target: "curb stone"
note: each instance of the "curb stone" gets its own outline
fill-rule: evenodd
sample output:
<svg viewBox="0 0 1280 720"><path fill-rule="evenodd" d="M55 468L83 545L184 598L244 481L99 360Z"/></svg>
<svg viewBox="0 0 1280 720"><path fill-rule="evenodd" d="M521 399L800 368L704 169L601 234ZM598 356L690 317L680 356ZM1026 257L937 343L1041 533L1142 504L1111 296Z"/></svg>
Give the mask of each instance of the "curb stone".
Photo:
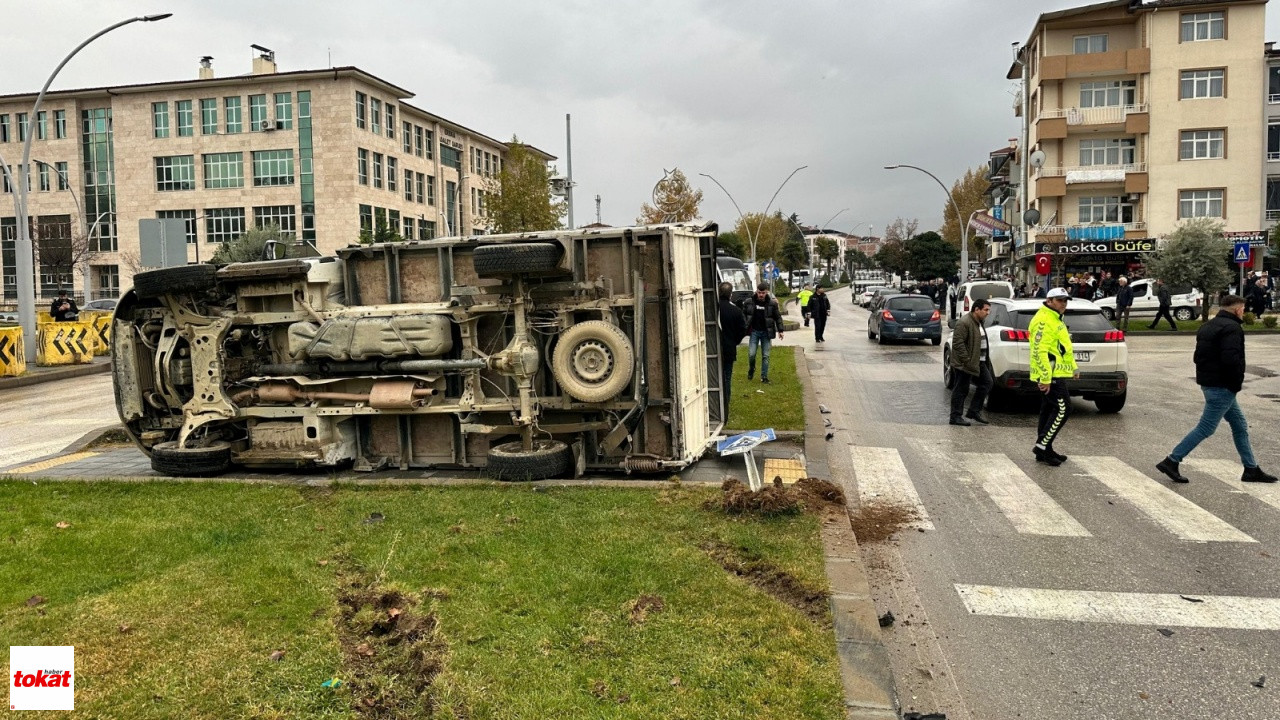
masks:
<svg viewBox="0 0 1280 720"><path fill-rule="evenodd" d="M109 372L111 368L110 360L96 360L88 364L66 366L54 369L42 369L32 370L21 376L0 378L0 390L11 389L89 375L100 374Z"/></svg>
<svg viewBox="0 0 1280 720"><path fill-rule="evenodd" d="M845 700L846 720L895 720L899 717L895 686L888 651L881 640L879 623L858 544L847 515L840 521L824 523L821 533L825 560L825 569L831 593L830 603ZM825 428L817 428L806 422L805 451L807 476L830 479L830 469L826 449ZM811 419L821 417L806 361L796 361L797 375L805 389L804 401L805 417Z"/></svg>

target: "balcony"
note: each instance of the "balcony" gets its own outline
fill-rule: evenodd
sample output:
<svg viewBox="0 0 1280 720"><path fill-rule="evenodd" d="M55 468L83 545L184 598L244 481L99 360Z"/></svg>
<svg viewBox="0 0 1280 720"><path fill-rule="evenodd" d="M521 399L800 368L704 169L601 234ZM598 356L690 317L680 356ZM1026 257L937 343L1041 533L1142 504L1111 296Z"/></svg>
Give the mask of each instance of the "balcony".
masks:
<svg viewBox="0 0 1280 720"><path fill-rule="evenodd" d="M1085 77L1111 75L1134 75L1151 72L1150 48L1135 48L1126 50L1118 50L1100 53L1057 55L1046 56L1041 60L1040 82L1063 80L1072 77Z"/></svg>
<svg viewBox="0 0 1280 720"><path fill-rule="evenodd" d="M1081 108L1074 107L1070 108L1045 109L1041 114L1041 118L1064 118L1068 126L1086 125L1087 126L1124 124L1129 115L1149 112L1148 103L1139 104Z"/></svg>
<svg viewBox="0 0 1280 720"><path fill-rule="evenodd" d="M1133 222L1129 223L1091 223L1064 225L1051 225L1041 226L1036 229L1036 242L1060 243L1070 241L1141 239L1147 238L1147 224L1143 222Z"/></svg>
<svg viewBox="0 0 1280 720"><path fill-rule="evenodd" d="M1280 221L1280 209L1266 209L1266 221Z"/></svg>

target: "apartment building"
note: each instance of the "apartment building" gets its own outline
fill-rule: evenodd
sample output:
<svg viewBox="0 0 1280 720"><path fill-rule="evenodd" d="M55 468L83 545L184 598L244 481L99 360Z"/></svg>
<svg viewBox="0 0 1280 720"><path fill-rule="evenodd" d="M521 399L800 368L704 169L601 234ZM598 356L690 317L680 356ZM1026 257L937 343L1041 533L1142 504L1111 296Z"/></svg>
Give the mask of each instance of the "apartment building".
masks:
<svg viewBox="0 0 1280 720"><path fill-rule="evenodd" d="M32 136L28 209L36 248L37 295L51 298L61 284L89 298L115 297L138 268L139 220L177 217L186 221L189 263L210 258L219 244L236 238L250 228L275 224L302 246L326 254L384 228L409 240L484 232L487 197L507 155L508 145L409 103L413 93L353 66L278 73L274 53L259 47L250 74L215 78L211 58L204 58L194 80L48 92L36 117L29 117L35 94L0 96L0 151L12 176L29 132ZM6 302L16 298L15 251L16 222L10 197L0 198L0 285ZM65 268L66 245L76 236L88 238L88 253L75 274ZM530 148L544 162L552 155ZM6 175L3 191L13 191Z"/></svg>
<svg viewBox="0 0 1280 720"><path fill-rule="evenodd" d="M1054 278L1082 271L1134 272L1140 270L1144 257L1186 218L1219 218L1231 234L1252 239L1261 236L1265 212L1261 164L1265 132L1258 99L1266 97L1267 83L1264 36L1265 0L1222 0L1215 2L1184 0L1119 0L1042 14L1006 77L1022 81L1024 94L1015 111L1024 118L1027 141L1027 207L1039 212L1039 220L1016 242L1015 259L1025 276L1035 253L1052 253Z"/></svg>
<svg viewBox="0 0 1280 720"><path fill-rule="evenodd" d="M1266 100L1266 152L1264 169L1265 183L1265 214L1263 228L1269 232L1280 220L1280 54L1269 41L1266 51L1267 77Z"/></svg>

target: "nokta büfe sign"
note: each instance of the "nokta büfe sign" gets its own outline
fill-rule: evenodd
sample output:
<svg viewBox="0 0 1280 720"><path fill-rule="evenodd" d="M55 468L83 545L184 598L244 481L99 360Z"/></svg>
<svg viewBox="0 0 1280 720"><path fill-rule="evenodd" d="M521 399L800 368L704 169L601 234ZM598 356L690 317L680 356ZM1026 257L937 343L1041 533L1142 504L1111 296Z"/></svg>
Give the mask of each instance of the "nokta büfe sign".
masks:
<svg viewBox="0 0 1280 720"><path fill-rule="evenodd" d="M1151 239L1133 240L1084 241L1059 243L1037 243L1037 253L1051 253L1057 255L1112 254L1146 253L1155 251L1157 247L1156 241Z"/></svg>

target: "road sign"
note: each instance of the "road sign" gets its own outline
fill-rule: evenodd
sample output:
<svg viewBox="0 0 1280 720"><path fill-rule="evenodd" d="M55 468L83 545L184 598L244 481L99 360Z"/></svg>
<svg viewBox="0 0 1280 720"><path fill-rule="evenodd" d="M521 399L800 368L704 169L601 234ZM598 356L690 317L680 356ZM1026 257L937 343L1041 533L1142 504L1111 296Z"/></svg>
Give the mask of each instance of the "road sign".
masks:
<svg viewBox="0 0 1280 720"><path fill-rule="evenodd" d="M140 261L142 266L160 268L187 265L187 221L180 218L168 218L166 219L139 219L140 247Z"/></svg>
<svg viewBox="0 0 1280 720"><path fill-rule="evenodd" d="M1250 262L1250 242L1236 242L1234 245L1233 257L1235 262L1239 264L1246 264Z"/></svg>
<svg viewBox="0 0 1280 720"><path fill-rule="evenodd" d="M1010 229L1010 225L985 213L975 213L970 217L969 226L974 229L993 235L999 232L1006 232Z"/></svg>
<svg viewBox="0 0 1280 720"><path fill-rule="evenodd" d="M765 429L763 430L751 431L720 440L717 444L717 451L722 456L746 453L762 443L776 440L776 435L774 429Z"/></svg>

